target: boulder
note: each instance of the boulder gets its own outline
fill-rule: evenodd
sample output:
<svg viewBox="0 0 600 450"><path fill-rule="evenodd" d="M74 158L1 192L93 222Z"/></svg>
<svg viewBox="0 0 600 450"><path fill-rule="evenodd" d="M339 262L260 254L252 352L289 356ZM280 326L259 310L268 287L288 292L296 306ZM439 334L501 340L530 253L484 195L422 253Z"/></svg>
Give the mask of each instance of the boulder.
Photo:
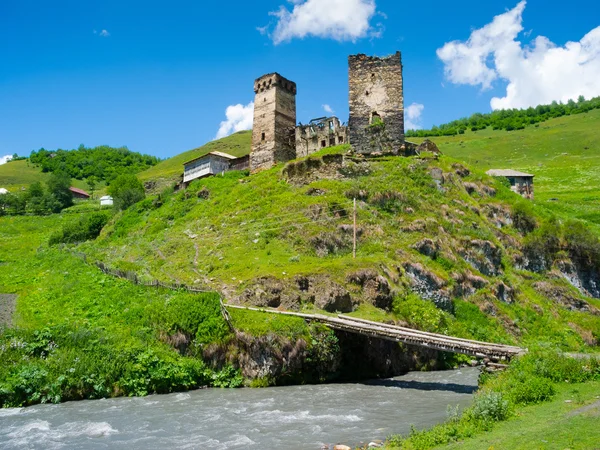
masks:
<svg viewBox="0 0 600 450"><path fill-rule="evenodd" d="M393 295L388 280L384 277L380 275L375 271L370 269L362 269L347 276L347 282L361 286L363 298L370 303L379 308L388 309L391 307L393 300Z"/></svg>
<svg viewBox="0 0 600 450"><path fill-rule="evenodd" d="M453 305L448 291L446 288L447 282L433 273L424 268L420 263L405 263L403 266L412 290L424 299L430 300L439 308L451 312L453 311Z"/></svg>
<svg viewBox="0 0 600 450"><path fill-rule="evenodd" d="M352 300L348 291L342 286L336 283L330 281L321 286L319 290L315 294L315 306L329 312L340 312L344 313L352 311Z"/></svg>
<svg viewBox="0 0 600 450"><path fill-rule="evenodd" d="M429 152L433 153L437 155L441 155L441 152L437 146L434 142L428 139L425 139L417 148L417 153L419 154L423 152Z"/></svg>

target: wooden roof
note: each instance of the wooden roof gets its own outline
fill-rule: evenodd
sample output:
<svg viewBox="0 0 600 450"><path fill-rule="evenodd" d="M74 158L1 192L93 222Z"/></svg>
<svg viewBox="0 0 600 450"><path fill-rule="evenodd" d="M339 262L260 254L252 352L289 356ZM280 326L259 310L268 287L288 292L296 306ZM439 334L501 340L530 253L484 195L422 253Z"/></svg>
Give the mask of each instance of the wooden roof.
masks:
<svg viewBox="0 0 600 450"><path fill-rule="evenodd" d="M70 186L69 189L71 192L89 197L90 195L90 194L83 190L75 187Z"/></svg>

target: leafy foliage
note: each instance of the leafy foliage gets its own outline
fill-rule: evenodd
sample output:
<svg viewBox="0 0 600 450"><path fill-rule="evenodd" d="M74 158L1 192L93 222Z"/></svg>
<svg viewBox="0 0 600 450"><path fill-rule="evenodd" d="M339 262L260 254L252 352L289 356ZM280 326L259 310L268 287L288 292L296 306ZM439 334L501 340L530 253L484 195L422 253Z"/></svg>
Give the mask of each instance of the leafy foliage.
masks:
<svg viewBox="0 0 600 450"><path fill-rule="evenodd" d="M145 195L144 187L141 181L133 174L124 174L117 177L110 186L108 190L109 194L113 197L115 210L124 210L128 208L132 205L144 199Z"/></svg>
<svg viewBox="0 0 600 450"><path fill-rule="evenodd" d="M77 150L47 150L43 148L32 152L29 158L31 163L39 165L43 172L52 172L63 171L73 178L80 180L93 177L97 180L110 182L121 174L135 174L155 165L159 162L159 158L130 151L125 147L114 148L107 146L101 146L90 148L81 145Z"/></svg>
<svg viewBox="0 0 600 450"><path fill-rule="evenodd" d="M110 218L110 214L103 212L99 212L88 215L82 215L76 220L65 223L60 231L56 231L50 236L49 245L55 245L61 243L75 243L93 239L97 237Z"/></svg>
<svg viewBox="0 0 600 450"><path fill-rule="evenodd" d="M566 104L554 102L548 105L540 105L534 108L503 110L497 110L487 114L476 113L467 118L456 120L439 126L435 126L428 130L410 130L406 131L406 137L450 136L464 133L468 129L474 132L490 127L496 130L503 130L510 131L523 129L527 126L544 122L550 119L567 115L584 113L594 109L600 108L600 96L587 100L580 97L577 102L571 100Z"/></svg>
<svg viewBox="0 0 600 450"><path fill-rule="evenodd" d="M505 372L495 375L487 375L482 378L483 385L482 390L476 395L472 406L466 409L461 416L452 415L447 422L419 432L414 427L408 436L397 435L388 437L386 448L419 449L427 449L463 440L492 429L496 424L509 418L517 406L530 405L551 400L557 391L554 382L566 384L600 380L600 359L580 360L552 351L534 351L514 361Z"/></svg>

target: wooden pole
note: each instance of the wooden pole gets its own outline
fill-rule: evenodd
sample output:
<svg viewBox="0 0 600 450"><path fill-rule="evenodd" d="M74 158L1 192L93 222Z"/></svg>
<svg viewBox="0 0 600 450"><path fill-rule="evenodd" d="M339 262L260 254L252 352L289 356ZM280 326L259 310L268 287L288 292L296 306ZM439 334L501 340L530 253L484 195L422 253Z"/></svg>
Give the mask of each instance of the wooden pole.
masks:
<svg viewBox="0 0 600 450"><path fill-rule="evenodd" d="M353 258L356 258L356 237L357 233L356 226L356 198L354 198L353 201Z"/></svg>

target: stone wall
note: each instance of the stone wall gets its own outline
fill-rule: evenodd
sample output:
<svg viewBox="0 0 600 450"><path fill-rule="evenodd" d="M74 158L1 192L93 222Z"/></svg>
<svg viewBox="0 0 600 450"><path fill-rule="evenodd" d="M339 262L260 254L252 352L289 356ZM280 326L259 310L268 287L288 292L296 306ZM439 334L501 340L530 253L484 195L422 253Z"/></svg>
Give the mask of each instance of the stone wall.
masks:
<svg viewBox="0 0 600 450"><path fill-rule="evenodd" d="M349 65L349 99L350 115L349 119L350 143L356 153L383 153L404 154L404 126L402 65L400 51L393 55L381 58L369 56L362 54L350 55L348 59Z"/></svg>
<svg viewBox="0 0 600 450"><path fill-rule="evenodd" d="M255 96L253 125L252 146L250 157L250 167L252 171L267 169L278 163L296 158L295 143L296 105L296 84L276 73L272 73L263 76L255 80L254 87Z"/></svg>
<svg viewBox="0 0 600 450"><path fill-rule="evenodd" d="M341 124L336 116L314 119L307 125L300 125L295 129L296 152L296 157L302 157L307 156L327 147L348 143L348 127Z"/></svg>

